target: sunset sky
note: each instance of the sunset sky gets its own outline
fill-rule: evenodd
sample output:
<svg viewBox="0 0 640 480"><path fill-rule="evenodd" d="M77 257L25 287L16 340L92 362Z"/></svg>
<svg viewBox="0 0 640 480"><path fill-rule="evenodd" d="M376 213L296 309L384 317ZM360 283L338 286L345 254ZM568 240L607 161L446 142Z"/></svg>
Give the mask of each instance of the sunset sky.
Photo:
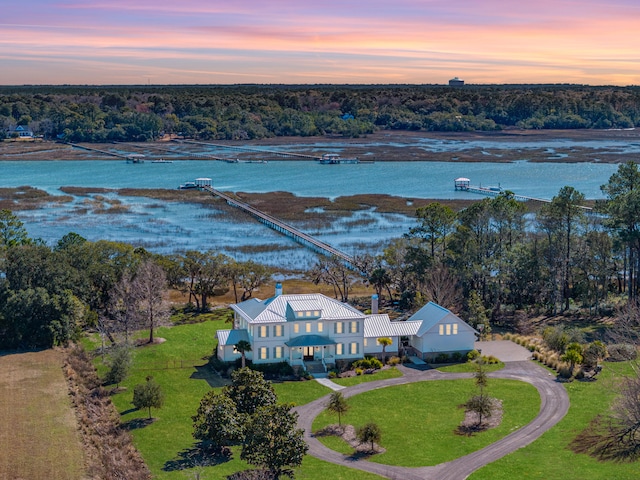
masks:
<svg viewBox="0 0 640 480"><path fill-rule="evenodd" d="M443 84L456 75L471 84L502 83L575 83L597 85L640 85L640 1L636 0L536 0L325 0L313 2L302 0L76 0L31 0L27 2L5 1L0 8L0 84L124 84L345 83L356 84L383 83Z"/></svg>

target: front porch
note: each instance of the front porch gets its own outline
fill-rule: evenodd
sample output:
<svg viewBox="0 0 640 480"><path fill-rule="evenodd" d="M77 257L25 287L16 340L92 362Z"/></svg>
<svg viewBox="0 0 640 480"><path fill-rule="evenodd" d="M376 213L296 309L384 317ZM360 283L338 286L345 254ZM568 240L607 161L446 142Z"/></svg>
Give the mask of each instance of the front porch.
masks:
<svg viewBox="0 0 640 480"><path fill-rule="evenodd" d="M289 347L289 363L293 366L300 366L310 373L326 373L328 369L335 367L335 348L336 342L327 337L316 335L303 335L284 343Z"/></svg>

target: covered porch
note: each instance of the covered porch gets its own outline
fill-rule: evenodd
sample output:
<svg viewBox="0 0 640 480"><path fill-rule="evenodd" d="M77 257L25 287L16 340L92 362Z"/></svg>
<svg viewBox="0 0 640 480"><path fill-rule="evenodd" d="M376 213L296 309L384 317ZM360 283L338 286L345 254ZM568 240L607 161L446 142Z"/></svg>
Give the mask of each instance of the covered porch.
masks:
<svg viewBox="0 0 640 480"><path fill-rule="evenodd" d="M314 366L322 366L323 371L326 372L329 364L335 364L335 348L336 342L327 337L318 335L302 335L284 343L289 349L289 363L293 366L297 365L301 366L307 371L312 372Z"/></svg>

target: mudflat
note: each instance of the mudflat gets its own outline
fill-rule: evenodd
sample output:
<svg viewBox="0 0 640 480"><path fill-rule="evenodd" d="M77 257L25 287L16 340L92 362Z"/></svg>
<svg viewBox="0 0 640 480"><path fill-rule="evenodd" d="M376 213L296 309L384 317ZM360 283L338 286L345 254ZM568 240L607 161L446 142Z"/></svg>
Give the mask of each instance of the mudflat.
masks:
<svg viewBox="0 0 640 480"><path fill-rule="evenodd" d="M124 160L110 153L130 153L143 154L150 159L169 158L176 159L208 160L207 156L198 156L208 144L233 147L252 147L256 151L242 150L230 150L222 155L231 159L251 161L265 159L265 151L272 147L302 155L299 157L278 157L277 160L308 161L304 156L319 157L325 149L334 151L338 149L343 157L356 157L368 161L426 161L505 162L526 159L530 161L589 162L595 161L616 163L632 159L621 147L628 144L640 142L640 129L598 130L593 129L575 130L526 130L513 129L493 132L417 132L384 130L356 138L333 136L301 137L278 137L255 140L214 140L206 142L181 143L179 138L167 136L156 142L111 144L81 144L93 150L87 150L67 144L40 140L30 141L0 141L0 161L35 160ZM447 147L443 149L425 148L429 141L446 143ZM610 142L614 145L609 148L602 148L601 142Z"/></svg>

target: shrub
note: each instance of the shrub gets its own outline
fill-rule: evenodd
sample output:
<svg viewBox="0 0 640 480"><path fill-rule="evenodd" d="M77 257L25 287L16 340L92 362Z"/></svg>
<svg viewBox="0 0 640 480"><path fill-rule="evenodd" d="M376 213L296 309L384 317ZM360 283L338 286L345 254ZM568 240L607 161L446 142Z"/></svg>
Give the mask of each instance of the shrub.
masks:
<svg viewBox="0 0 640 480"><path fill-rule="evenodd" d="M500 362L500 360L496 357L492 355L488 356L482 356L482 358L485 364L499 364Z"/></svg>
<svg viewBox="0 0 640 480"><path fill-rule="evenodd" d="M570 364L565 363L561 363L558 367L557 372L558 370L558 375L562 378L568 379L572 377L573 375L573 369Z"/></svg>
<svg viewBox="0 0 640 480"><path fill-rule="evenodd" d="M634 360L637 358L638 354L637 349L634 345L628 344L615 344L609 346L608 349L609 356L607 359L614 362Z"/></svg>
<svg viewBox="0 0 640 480"><path fill-rule="evenodd" d="M379 369L383 366L381 361L374 357L367 357L353 362L352 368L369 369Z"/></svg>
<svg viewBox="0 0 640 480"><path fill-rule="evenodd" d="M467 357L468 361L473 361L477 359L480 355L480 353L476 350L472 350L467 353Z"/></svg>
<svg viewBox="0 0 640 480"><path fill-rule="evenodd" d="M462 360L463 354L460 352L453 352L451 356L452 361L456 362L460 362Z"/></svg>
<svg viewBox="0 0 640 480"><path fill-rule="evenodd" d="M400 358L396 356L393 356L388 359L388 365L393 366L397 365L401 363L401 359Z"/></svg>
<svg viewBox="0 0 640 480"><path fill-rule="evenodd" d="M355 371L356 375L359 376L363 374L363 369L361 368L356 368Z"/></svg>
<svg viewBox="0 0 640 480"><path fill-rule="evenodd" d="M338 376L337 372L334 370L332 370L328 372L328 378L331 379L337 378Z"/></svg>
<svg viewBox="0 0 640 480"><path fill-rule="evenodd" d="M248 366L253 370L259 371L263 373L265 377L270 378L278 378L290 376L294 374L293 368L286 362L278 362L280 363L258 364L252 364Z"/></svg>
<svg viewBox="0 0 640 480"><path fill-rule="evenodd" d="M446 353L440 353L436 356L435 361L435 363L447 363L449 360L449 355Z"/></svg>

